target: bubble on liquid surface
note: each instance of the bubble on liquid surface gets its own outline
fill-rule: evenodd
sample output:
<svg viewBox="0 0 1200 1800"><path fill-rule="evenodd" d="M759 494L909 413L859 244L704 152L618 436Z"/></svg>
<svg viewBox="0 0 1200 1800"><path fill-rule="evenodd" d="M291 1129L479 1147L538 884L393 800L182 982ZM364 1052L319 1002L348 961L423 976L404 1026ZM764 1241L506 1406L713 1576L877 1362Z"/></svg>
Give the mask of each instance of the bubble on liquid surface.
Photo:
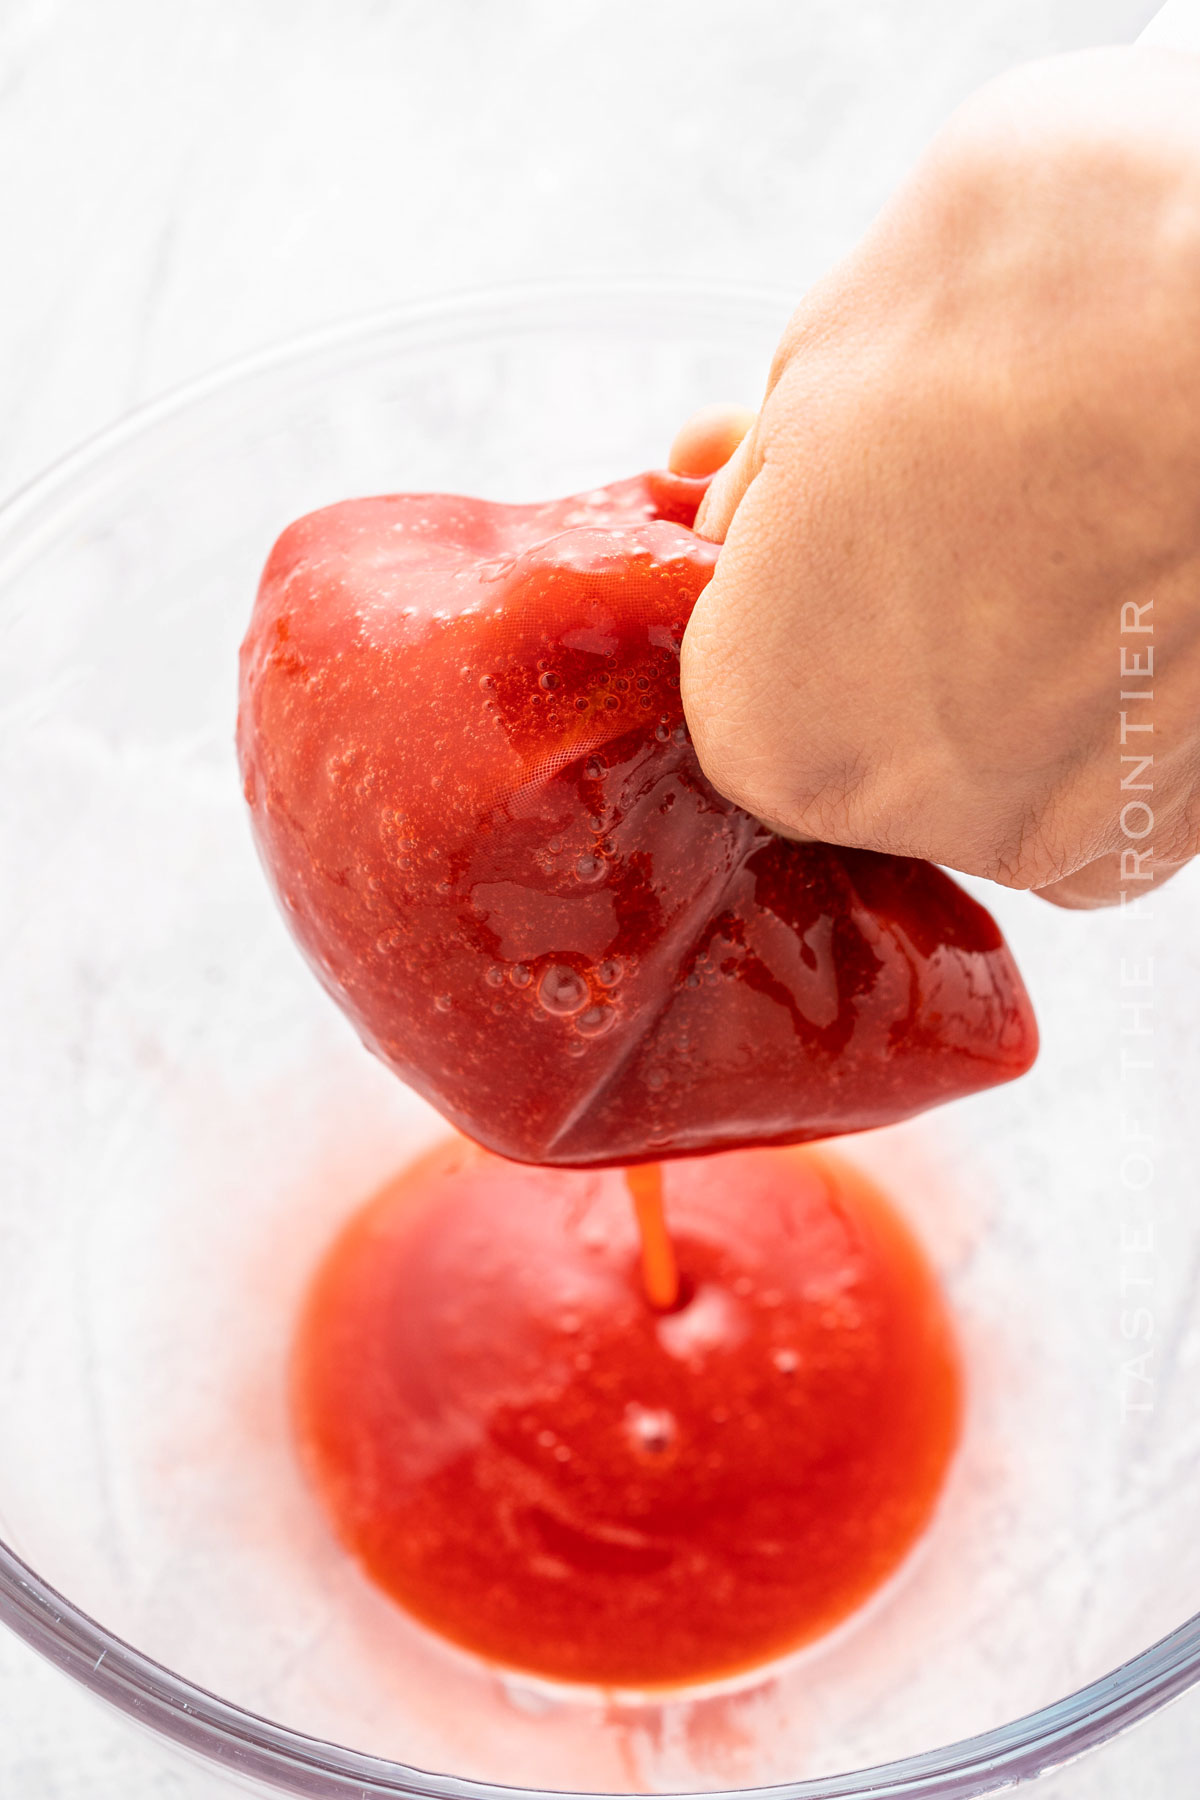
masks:
<svg viewBox="0 0 1200 1800"><path fill-rule="evenodd" d="M539 686L546 691L553 691L561 685L560 678L555 672L549 670L539 675Z"/></svg>
<svg viewBox="0 0 1200 1800"><path fill-rule="evenodd" d="M509 981L515 988L524 988L530 985L532 978L532 972L525 964L516 964L509 970Z"/></svg>
<svg viewBox="0 0 1200 1800"><path fill-rule="evenodd" d="M678 1436L678 1425L675 1416L667 1409L646 1407L632 1402L626 1406L623 1423L626 1437L636 1456L645 1461L660 1461L675 1448Z"/></svg>
<svg viewBox="0 0 1200 1800"><path fill-rule="evenodd" d="M596 972L596 979L601 986L612 987L618 984L621 979L623 971L621 963L615 959L607 959L598 965Z"/></svg>
<svg viewBox="0 0 1200 1800"><path fill-rule="evenodd" d="M485 973L485 980L489 986L498 987L504 982L504 970L498 965L491 965Z"/></svg>
<svg viewBox="0 0 1200 1800"><path fill-rule="evenodd" d="M572 1015L582 1010L588 999L588 985L577 971L565 965L552 964L544 971L538 986L538 1001L547 1012L562 1016Z"/></svg>
<svg viewBox="0 0 1200 1800"><path fill-rule="evenodd" d="M585 766L585 772L589 780L601 780L607 773L607 765L602 758L594 756L589 758Z"/></svg>
<svg viewBox="0 0 1200 1800"><path fill-rule="evenodd" d="M605 865L602 858L591 854L584 854L578 858L575 867L575 872L578 879L584 882L592 882L601 877L605 872Z"/></svg>
<svg viewBox="0 0 1200 1800"><path fill-rule="evenodd" d="M686 1307L679 1311L663 1315L657 1322L656 1334L663 1349L676 1360L698 1367L709 1354L729 1351L744 1339L749 1329L747 1313L726 1290L714 1283L705 1283L699 1287Z"/></svg>
<svg viewBox="0 0 1200 1800"><path fill-rule="evenodd" d="M607 1004L593 1004L577 1015L575 1022L575 1030L581 1035L591 1037L602 1035L610 1029L615 1020L615 1009Z"/></svg>

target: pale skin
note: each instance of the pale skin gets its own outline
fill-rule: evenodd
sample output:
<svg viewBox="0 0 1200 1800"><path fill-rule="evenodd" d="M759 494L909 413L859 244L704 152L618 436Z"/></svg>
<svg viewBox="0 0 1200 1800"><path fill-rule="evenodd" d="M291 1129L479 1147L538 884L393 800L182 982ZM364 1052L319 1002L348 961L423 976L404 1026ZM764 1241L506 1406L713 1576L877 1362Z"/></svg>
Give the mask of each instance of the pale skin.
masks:
<svg viewBox="0 0 1200 1800"><path fill-rule="evenodd" d="M955 115L857 249L807 295L784 332L760 412L712 407L682 428L671 461L682 473L717 473L696 525L725 547L683 642L682 695L699 757L715 787L786 834L926 858L1079 908L1135 899L1200 851L1200 58L1147 50L1103 50L1031 66L986 87Z"/></svg>

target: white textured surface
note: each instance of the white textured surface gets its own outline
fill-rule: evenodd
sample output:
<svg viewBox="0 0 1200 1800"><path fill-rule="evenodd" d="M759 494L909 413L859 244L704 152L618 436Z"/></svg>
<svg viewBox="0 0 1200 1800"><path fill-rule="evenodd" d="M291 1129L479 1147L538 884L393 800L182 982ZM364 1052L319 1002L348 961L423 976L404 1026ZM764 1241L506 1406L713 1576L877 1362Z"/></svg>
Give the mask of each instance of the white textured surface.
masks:
<svg viewBox="0 0 1200 1800"><path fill-rule="evenodd" d="M1168 0L1141 35L1141 41L1162 47L1194 52L1200 50L1200 7L1192 0Z"/></svg>
<svg viewBox="0 0 1200 1800"><path fill-rule="evenodd" d="M488 7L483 0L208 0L190 9L142 0L0 0L0 230L5 272L0 304L0 490L6 490L130 406L228 356L346 313L451 287L537 275L612 272L743 276L797 291L852 240L950 107L983 77L1031 54L1134 35L1154 8L1142 0L758 0L728 8L705 0L510 0ZM0 1800L196 1800L212 1788L202 1775L169 1766L8 1637L0 1638ZM1200 1737L1200 1700L1192 1697L1120 1745L1040 1787L1045 1800L1181 1800L1192 1794ZM1180 35L1200 8L1173 0Z"/></svg>

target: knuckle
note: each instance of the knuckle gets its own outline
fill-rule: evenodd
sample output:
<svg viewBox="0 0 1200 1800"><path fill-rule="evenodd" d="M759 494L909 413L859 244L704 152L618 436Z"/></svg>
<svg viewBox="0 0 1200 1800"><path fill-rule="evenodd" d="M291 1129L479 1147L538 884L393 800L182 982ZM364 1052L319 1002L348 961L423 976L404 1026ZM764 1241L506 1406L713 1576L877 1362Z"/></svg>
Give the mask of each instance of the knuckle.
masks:
<svg viewBox="0 0 1200 1800"><path fill-rule="evenodd" d="M1048 832L1044 805L1028 803L1005 822L998 822L993 813L975 834L980 847L980 867L969 870L1010 889L1024 891L1037 890L1063 882L1077 870L1083 858L1054 843Z"/></svg>

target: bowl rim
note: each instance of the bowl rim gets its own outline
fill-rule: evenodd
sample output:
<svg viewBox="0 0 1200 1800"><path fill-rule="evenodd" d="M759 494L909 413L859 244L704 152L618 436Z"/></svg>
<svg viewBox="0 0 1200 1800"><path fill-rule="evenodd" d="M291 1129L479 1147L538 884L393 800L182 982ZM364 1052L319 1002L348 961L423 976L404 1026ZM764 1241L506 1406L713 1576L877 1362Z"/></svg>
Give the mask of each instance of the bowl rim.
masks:
<svg viewBox="0 0 1200 1800"><path fill-rule="evenodd" d="M308 1800L380 1800L396 1796L475 1800L606 1800L596 1793L522 1788L427 1771L315 1738L225 1701L137 1650L62 1596L0 1539L0 1622L81 1686L154 1734L209 1764ZM0 503L0 583L12 578L36 555L73 487L119 452L191 410L257 379L388 338L530 328L570 310L655 306L729 311L766 328L783 326L795 300L777 289L732 281L644 278L574 278L507 283L459 290L361 314L230 360L140 406L82 442ZM968 1800L1060 1768L1154 1713L1200 1680L1199 1614L1099 1679L1035 1711L966 1739L864 1769L768 1786L702 1793L709 1800Z"/></svg>

